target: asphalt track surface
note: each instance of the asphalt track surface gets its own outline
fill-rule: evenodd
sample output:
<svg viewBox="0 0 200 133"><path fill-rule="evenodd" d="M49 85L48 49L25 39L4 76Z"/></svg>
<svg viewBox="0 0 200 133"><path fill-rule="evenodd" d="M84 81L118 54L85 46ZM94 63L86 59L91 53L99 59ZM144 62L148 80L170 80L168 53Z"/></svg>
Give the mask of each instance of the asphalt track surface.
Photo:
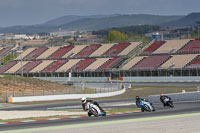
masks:
<svg viewBox="0 0 200 133"><path fill-rule="evenodd" d="M18 110L24 110L22 111L27 110L48 110L50 108L62 107L66 107L68 109L80 109L81 107L81 102L63 102L59 103L55 103L45 104L27 105L13 107L9 107L0 109L1 110L7 111ZM135 100L131 99L126 99L122 100L111 100L103 101L99 101L97 102L101 105L106 105L102 107L106 108L110 108L110 105L116 105L116 106L112 106L112 108L127 108L125 107L130 108L134 106L117 106L117 104L120 103L125 103L123 104L130 103L135 103Z"/></svg>
<svg viewBox="0 0 200 133"><path fill-rule="evenodd" d="M149 118L163 116L179 115L180 114L199 113L200 111L200 101L195 101L197 102L190 102L174 103L175 107L176 108L165 108L160 104L155 104L153 105L157 108L155 112L141 112L124 114L114 115L107 115L109 116L94 118L96 117L85 117L81 118L65 119L61 119L46 121L38 121L22 123L0 124L0 131L5 131L21 129L27 129L34 128L47 127L67 125L73 125L89 123L102 122L114 121L119 120L138 119L139 118ZM63 108L73 109L80 108L80 102L75 102L71 103L56 103L48 104L34 105L15 107L6 108L0 109L1 110L9 110L7 111L16 110L47 110L50 108L65 107ZM99 101L100 105L106 110L108 108L131 108L136 107L133 105L125 105L121 106L116 104L121 103L134 103L133 99L126 99L128 100L123 100L103 101ZM151 85L156 86L156 85L160 86L161 84L164 86L169 86L173 85L182 86L200 86L200 84L195 82L193 83L168 83L164 82L166 83L132 83L134 85ZM104 86L104 82L103 84L99 85L100 86ZM108 106L110 105L115 105L113 106ZM127 85L129 84L128 82Z"/></svg>
<svg viewBox="0 0 200 133"><path fill-rule="evenodd" d="M16 123L6 124L0 125L0 131L10 130L23 129L33 128L44 127L58 126L65 125L69 125L87 123L102 122L119 120L134 119L140 118L144 118L160 116L164 116L175 115L193 113L198 113L200 109L200 101L195 101L197 102L189 102L175 103L175 108L165 108L160 104L155 104L156 110L155 112L141 112L124 114L114 115L110 115L103 117L87 117L79 118L67 119L63 119L47 121L25 122L27 123ZM112 102L109 104L112 104L113 100Z"/></svg>

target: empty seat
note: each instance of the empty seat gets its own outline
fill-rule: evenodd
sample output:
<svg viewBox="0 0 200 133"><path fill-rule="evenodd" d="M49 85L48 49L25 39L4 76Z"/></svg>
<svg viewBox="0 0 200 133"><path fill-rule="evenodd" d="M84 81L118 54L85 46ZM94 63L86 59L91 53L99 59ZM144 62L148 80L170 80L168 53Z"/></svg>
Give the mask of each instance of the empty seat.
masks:
<svg viewBox="0 0 200 133"><path fill-rule="evenodd" d="M145 57L143 56L137 56L139 57L135 57L129 61L128 62L128 63L124 64L126 65L123 65L121 69L124 70L128 70L132 68L134 66Z"/></svg>
<svg viewBox="0 0 200 133"><path fill-rule="evenodd" d="M69 58L73 57L78 53L84 49L87 45L75 45L73 49L72 49L63 56L62 58Z"/></svg>
<svg viewBox="0 0 200 133"><path fill-rule="evenodd" d="M43 61L32 61L30 62L24 66L23 72L26 73L27 73L31 70L42 62Z"/></svg>
<svg viewBox="0 0 200 133"><path fill-rule="evenodd" d="M86 71L95 71L96 70L106 62L110 59L108 58L97 58L96 61L89 65L85 70Z"/></svg>
<svg viewBox="0 0 200 133"><path fill-rule="evenodd" d="M75 47L71 45L67 45L69 46L60 47L60 49L59 49L51 55L48 57L51 59L59 59L60 58L68 52L73 48Z"/></svg>
<svg viewBox="0 0 200 133"><path fill-rule="evenodd" d="M140 54L142 55L146 54L144 55L149 54L150 54L160 47L162 45L166 42L164 41L156 41L153 43Z"/></svg>
<svg viewBox="0 0 200 133"><path fill-rule="evenodd" d="M1 50L5 47L0 47L0 51Z"/></svg>
<svg viewBox="0 0 200 133"><path fill-rule="evenodd" d="M53 60L43 60L42 63L41 63L31 70L30 73L33 73L40 72L49 65L53 62L55 61Z"/></svg>
<svg viewBox="0 0 200 133"><path fill-rule="evenodd" d="M61 47L48 47L48 49L39 56L38 55L37 59L46 59L52 54L60 48Z"/></svg>
<svg viewBox="0 0 200 133"><path fill-rule="evenodd" d="M187 44L184 48L180 50L180 53L199 53L200 51L200 39L195 39L197 40L194 40Z"/></svg>
<svg viewBox="0 0 200 133"><path fill-rule="evenodd" d="M171 58L160 67L166 69L171 68L176 68L174 69L178 68L182 68L191 61L198 55L196 54L189 54L185 55L173 55L172 58Z"/></svg>
<svg viewBox="0 0 200 133"><path fill-rule="evenodd" d="M181 40L166 40L166 44L165 42L163 45L153 52L154 54L167 53L175 53L190 41L189 39L183 39Z"/></svg>
<svg viewBox="0 0 200 133"><path fill-rule="evenodd" d="M55 71L57 72L65 72L71 70L73 70L76 66L77 63L80 62L81 59L69 59L71 60L67 60L69 61L67 62L59 68Z"/></svg>
<svg viewBox="0 0 200 133"><path fill-rule="evenodd" d="M22 67L28 63L28 61L21 61L23 62L19 61L18 60L17 64L12 67L5 72L6 73L16 73L19 69L21 73L22 69L25 69Z"/></svg>
<svg viewBox="0 0 200 133"><path fill-rule="evenodd" d="M30 60L35 59L39 56L45 51L49 48L47 47L40 47L42 48L38 48L33 51L29 54L22 59L24 60Z"/></svg>
<svg viewBox="0 0 200 133"><path fill-rule="evenodd" d="M115 45L105 53L104 52L103 56L116 56L123 50L131 44L129 43L119 43Z"/></svg>
<svg viewBox="0 0 200 133"><path fill-rule="evenodd" d="M103 71L111 69L111 68L122 60L122 58L116 57L118 58L114 58L110 59L97 70L99 71Z"/></svg>
<svg viewBox="0 0 200 133"><path fill-rule="evenodd" d="M200 56L198 56L195 60L190 63L186 68L200 68Z"/></svg>
<svg viewBox="0 0 200 133"><path fill-rule="evenodd" d="M156 69L163 63L167 61L170 57L170 55L162 55L158 56L149 56L143 59L143 60L133 67L133 69L147 69L145 70L152 69Z"/></svg>
<svg viewBox="0 0 200 133"><path fill-rule="evenodd" d="M0 50L0 56L3 56L9 52L13 47L4 47L4 48Z"/></svg>
<svg viewBox="0 0 200 133"><path fill-rule="evenodd" d="M15 60L21 60L22 59L36 49L37 48L29 48L27 49L16 58Z"/></svg>
<svg viewBox="0 0 200 133"><path fill-rule="evenodd" d="M102 46L100 47L89 56L91 57L97 57L101 56L107 51L115 45L114 43L109 43L111 44L102 44Z"/></svg>
<svg viewBox="0 0 200 133"><path fill-rule="evenodd" d="M59 68L60 67L68 61L66 60L58 60L56 61L55 61L43 70L42 72L53 72Z"/></svg>
<svg viewBox="0 0 200 133"><path fill-rule="evenodd" d="M88 58L90 59L86 59L82 60L78 63L74 69L74 71L82 71L84 69L96 60L95 58Z"/></svg>
<svg viewBox="0 0 200 133"><path fill-rule="evenodd" d="M88 46L76 55L74 56L77 57L87 57L96 50L100 47L102 46L99 44L93 44Z"/></svg>
<svg viewBox="0 0 200 133"><path fill-rule="evenodd" d="M119 56L127 55L132 51L139 45L142 43L140 42L131 42L131 44L126 48L119 53Z"/></svg>
<svg viewBox="0 0 200 133"><path fill-rule="evenodd" d="M12 67L17 64L17 61L14 61L10 62L4 66L3 65L0 69L0 73L3 73Z"/></svg>

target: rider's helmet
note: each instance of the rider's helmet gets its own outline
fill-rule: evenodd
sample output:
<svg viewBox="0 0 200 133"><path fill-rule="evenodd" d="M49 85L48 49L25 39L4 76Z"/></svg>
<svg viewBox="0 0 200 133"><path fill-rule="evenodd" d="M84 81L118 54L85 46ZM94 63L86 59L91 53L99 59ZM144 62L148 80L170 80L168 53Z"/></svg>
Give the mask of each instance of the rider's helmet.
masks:
<svg viewBox="0 0 200 133"><path fill-rule="evenodd" d="M84 97L82 97L81 100L82 103L86 103L87 99Z"/></svg>
<svg viewBox="0 0 200 133"><path fill-rule="evenodd" d="M161 92L160 96L164 96L163 92L162 94Z"/></svg>
<svg viewBox="0 0 200 133"><path fill-rule="evenodd" d="M136 101L139 100L139 96L136 96Z"/></svg>

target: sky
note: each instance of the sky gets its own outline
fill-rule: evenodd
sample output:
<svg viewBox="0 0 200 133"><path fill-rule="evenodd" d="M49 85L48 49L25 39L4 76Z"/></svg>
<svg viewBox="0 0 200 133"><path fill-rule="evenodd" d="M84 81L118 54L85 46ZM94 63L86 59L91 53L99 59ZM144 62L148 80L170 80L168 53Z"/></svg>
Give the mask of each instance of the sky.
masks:
<svg viewBox="0 0 200 133"><path fill-rule="evenodd" d="M103 15L120 13L121 14L143 14L166 15L186 15L192 12L200 12L200 0L0 0L0 27L4 27L18 25L25 25L40 24L52 19L67 15Z"/></svg>

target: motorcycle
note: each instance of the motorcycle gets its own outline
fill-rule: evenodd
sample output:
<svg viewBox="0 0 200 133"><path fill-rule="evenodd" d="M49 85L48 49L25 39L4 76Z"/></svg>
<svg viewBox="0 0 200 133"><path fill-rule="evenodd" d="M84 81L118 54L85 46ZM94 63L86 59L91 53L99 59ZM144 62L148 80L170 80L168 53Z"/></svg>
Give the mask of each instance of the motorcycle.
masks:
<svg viewBox="0 0 200 133"><path fill-rule="evenodd" d="M151 111L155 111L155 108L150 102L146 101L142 101L141 99L140 104L142 112L146 111L151 112Z"/></svg>
<svg viewBox="0 0 200 133"><path fill-rule="evenodd" d="M174 108L173 101L169 98L165 98L164 101L165 105L169 107Z"/></svg>
<svg viewBox="0 0 200 133"><path fill-rule="evenodd" d="M98 106L92 103L88 102L87 105L88 112L89 110L95 117L102 116L106 116L106 112L101 110Z"/></svg>

